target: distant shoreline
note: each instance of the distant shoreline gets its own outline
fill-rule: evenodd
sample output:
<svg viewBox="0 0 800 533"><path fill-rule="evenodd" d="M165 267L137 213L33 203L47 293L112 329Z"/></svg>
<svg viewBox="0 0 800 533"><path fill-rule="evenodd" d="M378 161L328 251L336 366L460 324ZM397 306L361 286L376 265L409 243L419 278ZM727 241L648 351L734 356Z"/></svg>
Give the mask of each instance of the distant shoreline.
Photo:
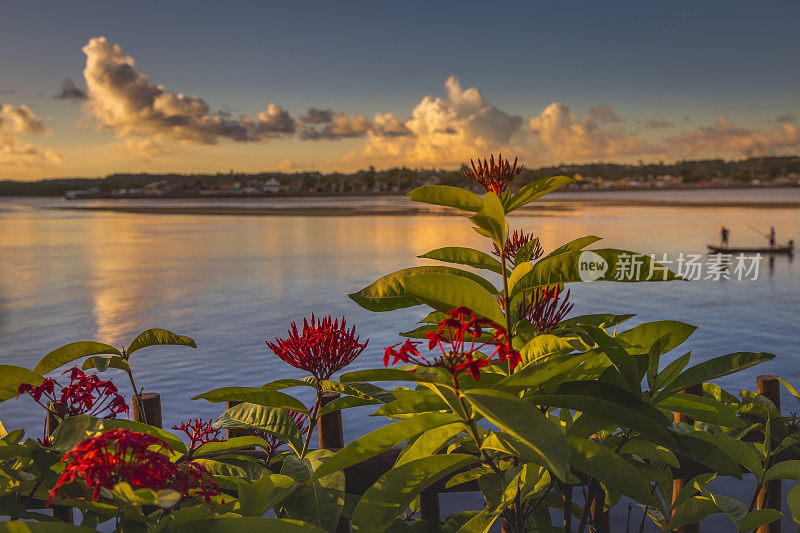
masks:
<svg viewBox="0 0 800 533"><path fill-rule="evenodd" d="M252 216L303 216L326 217L361 216L446 216L459 215L457 211L423 205L404 208L375 208L353 207L307 206L280 208L271 207L223 206L218 207L205 205L191 206L137 206L115 205L88 206L82 205L65 205L63 206L49 206L48 209L82 211L161 215ZM526 216L548 216L553 212L573 211L582 205L606 207L637 207L728 208L761 209L791 209L800 208L800 202L795 201L781 202L751 202L717 201L687 202L672 200L630 199L607 199L586 198L582 199L539 200L536 206L529 206L521 209L515 214Z"/></svg>

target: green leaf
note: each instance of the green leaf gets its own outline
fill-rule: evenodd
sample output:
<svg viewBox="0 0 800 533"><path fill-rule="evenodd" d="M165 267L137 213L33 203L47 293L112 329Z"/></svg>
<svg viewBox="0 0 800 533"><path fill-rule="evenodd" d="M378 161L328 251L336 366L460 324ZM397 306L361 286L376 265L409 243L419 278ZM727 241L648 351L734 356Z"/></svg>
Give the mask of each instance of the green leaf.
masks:
<svg viewBox="0 0 800 533"><path fill-rule="evenodd" d="M87 415L77 415L68 418L61 422L53 433L53 439L50 445L50 449L61 452L67 452L88 438L116 429L128 429L138 432L152 435L164 441L175 451L184 455L187 451L185 444L175 435L166 430L138 422L122 419L100 419Z"/></svg>
<svg viewBox="0 0 800 533"><path fill-rule="evenodd" d="M409 198L413 201L456 208L465 211L477 212L483 207L483 199L474 193L461 188L441 185L435 186L422 186L415 189L408 193Z"/></svg>
<svg viewBox="0 0 800 533"><path fill-rule="evenodd" d="M293 410L304 414L310 417L310 413L304 404L295 398L279 391L250 387L223 387L193 397L191 400L204 399L212 403L219 403L225 401L233 401L246 402L254 404Z"/></svg>
<svg viewBox="0 0 800 533"><path fill-rule="evenodd" d="M701 439L712 444L718 448L726 455L735 461L736 463L745 467L758 478L761 478L764 472L760 457L756 449L752 443L742 441L732 437L722 432L711 433L706 431L696 431L688 434L695 438Z"/></svg>
<svg viewBox="0 0 800 533"><path fill-rule="evenodd" d="M396 466L418 459L436 454L442 448L454 437L465 430L465 426L461 421L441 426L428 430L420 435L412 442L407 445L403 450L395 465Z"/></svg>
<svg viewBox="0 0 800 533"><path fill-rule="evenodd" d="M575 183L575 179L562 175L550 177L539 179L528 184L519 189L505 206L505 212L509 213L549 193L567 184Z"/></svg>
<svg viewBox="0 0 800 533"><path fill-rule="evenodd" d="M131 370L130 366L127 360L119 356L104 357L102 356L91 356L84 361L81 368L84 370L96 369L101 372L105 372L109 368L116 368L128 372Z"/></svg>
<svg viewBox="0 0 800 533"><path fill-rule="evenodd" d="M488 533L494 523L499 518L499 514L491 513L485 509L473 516L465 523L460 526L457 530L453 529L445 529L448 533ZM445 525L445 528L450 524L451 517Z"/></svg>
<svg viewBox="0 0 800 533"><path fill-rule="evenodd" d="M545 256L543 259L569 252L573 252L582 250L588 246L602 239L601 237L590 235L589 236L579 237L557 248Z"/></svg>
<svg viewBox="0 0 800 533"><path fill-rule="evenodd" d="M687 352L687 353L679 357L666 366L656 377L653 384L653 391L660 389L670 384L683 370L688 365L691 356L691 352Z"/></svg>
<svg viewBox="0 0 800 533"><path fill-rule="evenodd" d="M553 354L568 352L585 349L586 345L577 337L563 337L550 334L541 334L534 337L519 349L523 362L526 363L532 362L536 364L544 357Z"/></svg>
<svg viewBox="0 0 800 533"><path fill-rule="evenodd" d="M318 478L337 471L342 471L346 468L359 463L431 429L460 421L459 417L451 413L424 413L415 417L401 420L382 427L367 434L348 444L323 463L316 471L313 477Z"/></svg>
<svg viewBox="0 0 800 533"><path fill-rule="evenodd" d="M572 282L590 281L588 269L585 271L583 280L579 271L579 265L594 262L602 265L593 271L595 280L633 282L656 281L668 281L680 278L673 272L666 269L666 280L664 280L664 266L656 263L654 267L653 279L650 279L651 258L645 255L618 249L595 249L597 250L567 252L540 260L534 265L523 263L516 268L509 279L509 290L512 297L526 290ZM635 257L639 269L630 267Z"/></svg>
<svg viewBox="0 0 800 533"><path fill-rule="evenodd" d="M709 439L704 436L699 436L707 432L697 431L692 431L691 433L683 434L676 434L677 445L673 450L707 466L720 475L729 476L741 479L742 475L737 462L733 459L722 449Z"/></svg>
<svg viewBox="0 0 800 533"><path fill-rule="evenodd" d="M768 469L765 475L764 481L769 481L777 479L788 479L796 481L800 481L800 460L787 460L776 464Z"/></svg>
<svg viewBox="0 0 800 533"><path fill-rule="evenodd" d="M517 250L517 252L513 258L515 267L523 263L531 260L531 257L539 242L538 236L530 240L525 244Z"/></svg>
<svg viewBox="0 0 800 533"><path fill-rule="evenodd" d="M34 370L38 373L43 375L79 358L95 355L121 355L118 349L109 345L93 341L78 341L63 346L52 351L43 357L36 366Z"/></svg>
<svg viewBox="0 0 800 533"><path fill-rule="evenodd" d="M684 501L674 512L668 523L667 527L669 531L677 530L683 526L700 522L704 518L715 513L721 512L718 507L714 502L703 496L692 496Z"/></svg>
<svg viewBox="0 0 800 533"><path fill-rule="evenodd" d="M385 474L371 487L364 494L358 504L352 517L354 530L368 533L383 531L408 507L418 494L438 480L459 469L479 461L476 456L461 454L441 454L418 459L393 468Z"/></svg>
<svg viewBox="0 0 800 533"><path fill-rule="evenodd" d="M502 249L506 246L507 224L502 203L497 195L493 192L487 192L484 199L484 203L482 209L476 214L468 218L477 226L484 231L486 235L491 237L497 246Z"/></svg>
<svg viewBox="0 0 800 533"><path fill-rule="evenodd" d="M541 464L546 465L561 481L566 478L568 470L568 456L565 437L560 427L552 422L533 404L501 391L485 389L474 389L463 393L471 405L481 414L501 429L522 442L540 457Z"/></svg>
<svg viewBox="0 0 800 533"><path fill-rule="evenodd" d="M737 428L745 425L737 416L735 411L725 404L709 397L678 393L664 398L660 399L656 405L661 408L687 415L694 419L730 428Z"/></svg>
<svg viewBox="0 0 800 533"><path fill-rule="evenodd" d="M358 292L350 294L349 297L359 305L364 308L371 311L389 311L421 304L420 300L413 295L407 293L405 286L409 279L425 274L446 274L466 278L481 286L487 292L491 294L498 294L497 289L489 282L477 274L456 268L445 266L422 266L403 269L384 276Z"/></svg>
<svg viewBox="0 0 800 533"><path fill-rule="evenodd" d="M537 404L572 409L615 424L621 424L641 432L647 437L657 443L668 447L674 445L673 437L667 429L671 421L657 409L626 390L606 383L595 381L575 381L563 383L553 394L529 394L529 400Z"/></svg>
<svg viewBox="0 0 800 533"><path fill-rule="evenodd" d="M40 384L45 378L38 373L32 371L23 367L12 365L0 365L0 402L17 397L19 386L24 383L36 386Z"/></svg>
<svg viewBox="0 0 800 533"><path fill-rule="evenodd" d="M248 403L242 403L232 407L220 416L214 424L214 427L227 428L253 428L263 430L284 440L298 455L302 447L302 439L298 427L286 409Z"/></svg>
<svg viewBox="0 0 800 533"><path fill-rule="evenodd" d="M502 273L502 268L500 262L490 255L478 250L464 247L443 247L431 251L417 257L430 259L469 266L475 268L489 270L498 274Z"/></svg>
<svg viewBox="0 0 800 533"><path fill-rule="evenodd" d="M787 504L792 515L792 517L796 525L800 526L800 485L798 485L789 490L786 497L787 501Z"/></svg>
<svg viewBox="0 0 800 533"><path fill-rule="evenodd" d="M239 437L232 437L222 441L211 441L202 444L194 450L193 455L195 457L211 454L218 454L221 452L242 450L255 447L261 447L266 449L268 445L267 441L260 437L254 436L241 436Z"/></svg>
<svg viewBox="0 0 800 533"><path fill-rule="evenodd" d="M557 376L568 373L588 358L596 356L595 352L590 351L581 353L571 354L549 358L545 361L539 362L534 359L524 367L499 382L494 388L501 389L518 389L535 387ZM523 360L527 360L524 356Z"/></svg>
<svg viewBox="0 0 800 533"><path fill-rule="evenodd" d="M479 283L461 276L454 276L449 274L431 273L418 275L408 279L405 283L406 293L413 296L418 300L427 305L440 311L447 312L462 306L466 306L482 317L487 318L498 324L504 323L505 317L497 299Z"/></svg>
<svg viewBox="0 0 800 533"><path fill-rule="evenodd" d="M711 359L693 366L683 372L666 387L653 396L654 403L675 391L682 390L694 385L732 374L766 361L773 359L776 355L768 353L736 352Z"/></svg>
<svg viewBox="0 0 800 533"><path fill-rule="evenodd" d="M565 319L558 325L562 328L573 328L580 325L597 327L606 329L614 327L636 316L635 314L629 314L617 315L609 313L603 313L599 314L592 314L577 316Z"/></svg>
<svg viewBox="0 0 800 533"><path fill-rule="evenodd" d="M373 416L384 416L388 418L399 418L407 416L414 416L419 413L446 410L448 406L444 401L437 393L429 391L415 391L414 393L385 404L373 413Z"/></svg>
<svg viewBox="0 0 800 533"><path fill-rule="evenodd" d="M664 463L676 468L680 467L678 460L672 452L666 447L657 445L640 438L635 438L626 441L618 451L622 455L635 455L645 459Z"/></svg>
<svg viewBox="0 0 800 533"><path fill-rule="evenodd" d="M656 347L658 355L665 354L684 342L697 328L691 325L676 321L665 320L644 323L617 334L615 338L626 342L631 346L626 349L632 355L641 355L651 353L652 349Z"/></svg>
<svg viewBox="0 0 800 533"><path fill-rule="evenodd" d="M332 452L324 449L312 451L303 460L289 455L284 462L281 473L292 478L299 487L283 500L282 505L289 513L289 518L299 518L316 525L327 531L335 531L338 522L343 510L345 493L345 476L343 471L338 471L322 476L317 476L313 473L332 456Z"/></svg>
<svg viewBox="0 0 800 533"><path fill-rule="evenodd" d="M151 346L158 345L167 345L188 346L193 348L197 348L195 341L186 336L176 334L165 329L153 328L145 331L139 334L131 343L128 348L127 353L129 355L140 349Z"/></svg>
<svg viewBox="0 0 800 533"><path fill-rule="evenodd" d="M762 526L766 525L779 520L784 516L783 513L775 509L765 508L767 509L760 509L749 512L746 514L738 521L737 526L739 531L747 531L756 530Z"/></svg>
<svg viewBox="0 0 800 533"><path fill-rule="evenodd" d="M642 472L618 454L599 443L590 440L571 437L567 439L569 443L569 458L571 466L599 480L612 490L626 495L640 503L660 508L659 500L651 491L650 480L642 474Z"/></svg>
<svg viewBox="0 0 800 533"><path fill-rule="evenodd" d="M341 375L339 379L343 382L381 381L400 382L408 381L417 382L437 382L436 378L420 369L415 372L399 368L377 368L365 370L353 371Z"/></svg>
<svg viewBox="0 0 800 533"><path fill-rule="evenodd" d="M181 523L177 528L178 533L240 533L244 532L253 533L326 533L323 529L309 523L297 520L256 517L219 517Z"/></svg>

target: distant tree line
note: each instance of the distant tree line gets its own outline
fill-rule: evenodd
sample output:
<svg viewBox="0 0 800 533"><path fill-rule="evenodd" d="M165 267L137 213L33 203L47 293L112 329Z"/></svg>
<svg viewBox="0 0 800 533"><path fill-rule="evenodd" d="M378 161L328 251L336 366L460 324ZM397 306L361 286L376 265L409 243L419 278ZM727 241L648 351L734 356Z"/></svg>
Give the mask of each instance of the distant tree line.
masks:
<svg viewBox="0 0 800 533"><path fill-rule="evenodd" d="M165 181L183 191L237 181L276 179L283 185L294 184L298 192L320 191L349 192L367 192L379 190L406 191L433 180L442 185L463 186L470 185L462 172L457 170L395 168L379 171L372 167L349 174L309 172L297 173L241 173L189 174L118 173L101 178L64 178L27 182L7 180L0 182L0 196L62 196L67 190L96 188L104 194L122 188L137 189L156 181ZM800 157L796 156L750 158L736 161L713 160L679 161L673 163L625 164L608 163L566 164L524 170L517 181L519 186L542 177L563 174L573 176L578 175L612 181L624 179L645 179L649 177L669 175L683 178L683 183L691 183L714 178L727 178L747 183L754 179L765 181L781 176L800 173Z"/></svg>

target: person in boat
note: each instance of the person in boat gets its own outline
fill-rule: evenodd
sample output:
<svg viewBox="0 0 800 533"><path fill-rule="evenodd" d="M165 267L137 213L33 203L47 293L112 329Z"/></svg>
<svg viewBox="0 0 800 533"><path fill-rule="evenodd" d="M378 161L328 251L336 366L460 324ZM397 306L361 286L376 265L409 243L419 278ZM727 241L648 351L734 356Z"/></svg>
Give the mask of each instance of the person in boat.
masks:
<svg viewBox="0 0 800 533"><path fill-rule="evenodd" d="M723 226L721 229L721 245L722 247L726 247L728 246L729 234L729 229Z"/></svg>
<svg viewBox="0 0 800 533"><path fill-rule="evenodd" d="M771 226L769 236L768 234L770 248L774 248L775 246L776 239L776 235L774 227L772 227Z"/></svg>

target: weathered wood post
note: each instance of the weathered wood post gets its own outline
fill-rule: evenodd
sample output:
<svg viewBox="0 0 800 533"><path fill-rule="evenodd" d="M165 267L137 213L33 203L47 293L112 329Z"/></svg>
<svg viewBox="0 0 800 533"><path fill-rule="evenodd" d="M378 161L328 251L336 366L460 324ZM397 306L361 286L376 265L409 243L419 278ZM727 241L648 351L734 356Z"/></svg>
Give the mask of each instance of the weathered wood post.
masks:
<svg viewBox="0 0 800 533"><path fill-rule="evenodd" d="M562 485L562 500L564 509L563 510L563 531L572 531L572 507L573 485Z"/></svg>
<svg viewBox="0 0 800 533"><path fill-rule="evenodd" d="M318 430L319 444L320 449L338 449L344 447L343 438L343 431L341 410L329 412L320 417ZM340 397L340 394L335 392L324 392L321 397L320 408L322 408Z"/></svg>
<svg viewBox="0 0 800 533"><path fill-rule="evenodd" d="M592 524L596 533L610 533L610 513L604 510L605 492L600 486L598 481L597 489L591 503L590 512Z"/></svg>
<svg viewBox="0 0 800 533"><path fill-rule="evenodd" d="M683 478L673 479L673 490L672 501L674 503L678 496L685 486L688 480ZM702 384L698 384L687 388L681 393L703 396L703 391ZM679 532L684 533L699 533L699 523L688 524L678 529ZM676 424L681 422L692 425L694 422L692 418L684 414L678 413L674 413L674 420Z"/></svg>
<svg viewBox="0 0 800 533"><path fill-rule="evenodd" d="M770 508L780 511L782 506L782 480L778 479L767 482L758 494L757 501L757 510ZM777 377L773 375L762 375L757 377L756 382L756 391L773 402L779 412L781 407L780 402L780 384ZM769 524L759 527L757 533L781 533L781 521L778 520Z"/></svg>
<svg viewBox="0 0 800 533"><path fill-rule="evenodd" d="M52 507L52 516L69 524L74 525L74 515L72 507L58 505ZM49 438L52 436L59 424L59 420L53 412L55 410L55 406L50 402L48 406L46 422L46 432Z"/></svg>
<svg viewBox="0 0 800 533"><path fill-rule="evenodd" d="M156 393L142 393L139 395L133 395L131 405L132 403L133 421L145 423L162 429L162 414L160 394ZM141 397L141 406L138 398Z"/></svg>
<svg viewBox="0 0 800 533"><path fill-rule="evenodd" d="M342 416L340 410L330 412L326 413L320 417L318 427L319 449L339 449L344 447ZM339 398L341 394L334 392L326 392L322 394L320 402L320 409ZM350 523L346 518L340 517L336 530L337 533L350 533Z"/></svg>

